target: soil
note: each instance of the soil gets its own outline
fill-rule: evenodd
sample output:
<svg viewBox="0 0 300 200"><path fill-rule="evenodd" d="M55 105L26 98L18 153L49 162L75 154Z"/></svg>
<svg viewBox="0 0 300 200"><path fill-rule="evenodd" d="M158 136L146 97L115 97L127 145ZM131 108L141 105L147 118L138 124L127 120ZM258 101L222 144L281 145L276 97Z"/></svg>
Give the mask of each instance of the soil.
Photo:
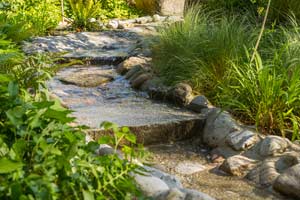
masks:
<svg viewBox="0 0 300 200"><path fill-rule="evenodd" d="M210 161L211 157L208 150L200 146L193 145L194 141L186 141L182 142L178 142L169 144L165 144L148 146L147 148L151 153L151 162L153 166L167 173L174 175L179 178L184 187L201 191L217 199L222 200L282 200L287 198L281 196L270 189L260 188L257 187L253 184L245 179L237 177L233 177L226 174L219 170L218 167L221 163L223 159L221 158L215 158L214 163Z"/></svg>

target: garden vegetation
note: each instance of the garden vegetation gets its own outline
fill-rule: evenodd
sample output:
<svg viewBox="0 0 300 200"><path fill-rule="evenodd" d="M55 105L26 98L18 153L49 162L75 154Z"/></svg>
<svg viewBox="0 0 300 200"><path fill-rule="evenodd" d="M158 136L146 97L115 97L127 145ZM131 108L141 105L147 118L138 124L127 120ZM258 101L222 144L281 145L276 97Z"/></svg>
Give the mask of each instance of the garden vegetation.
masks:
<svg viewBox="0 0 300 200"><path fill-rule="evenodd" d="M103 137L96 141L86 143L85 135L88 127L74 125L74 118L70 117L71 111L61 106L58 100L53 100L50 96L45 83L55 72L59 66L55 63L56 59L49 55L40 54L25 56L20 49L19 45L23 40L35 35L49 34L57 25L61 17L59 0L11 0L9 1L0 1L0 131L0 199L18 199L27 200L38 199L42 200L63 199L83 199L87 200L116 199L143 199L142 195L130 174L140 170L138 166L132 163L132 159L138 157L141 147L137 145L135 137L126 127L120 128L113 124L107 122L102 125L103 129L111 130L115 134L110 137ZM104 143L113 146L115 150L120 149L124 155L124 159L120 158L117 154L98 156L94 153L99 146Z"/></svg>
<svg viewBox="0 0 300 200"><path fill-rule="evenodd" d="M271 5L270 14L257 51L253 51L261 29L262 20L265 14L267 1L231 1L225 0L216 2L208 0L200 6L195 6L186 13L184 22L175 23L161 30L158 41L153 44L155 71L170 85L180 82L189 82L197 92L205 95L216 105L228 110L248 125L256 125L257 129L266 134L273 134L285 136L293 140L300 139L299 129L300 124L300 38L298 21L299 11L297 1L272 1ZM254 60L250 59L254 54Z"/></svg>

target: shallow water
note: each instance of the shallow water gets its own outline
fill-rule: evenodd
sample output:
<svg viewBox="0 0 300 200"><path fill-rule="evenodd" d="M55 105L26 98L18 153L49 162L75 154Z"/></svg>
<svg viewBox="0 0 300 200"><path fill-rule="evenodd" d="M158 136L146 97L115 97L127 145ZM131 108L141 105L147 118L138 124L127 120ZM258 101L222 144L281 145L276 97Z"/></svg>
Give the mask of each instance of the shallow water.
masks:
<svg viewBox="0 0 300 200"><path fill-rule="evenodd" d="M123 76L119 76L115 71L114 66L105 65L103 66L77 66L63 69L48 83L50 90L62 99L71 109L75 111L73 114L77 119L79 123L87 125L93 128L97 128L102 121L110 121L118 124L121 126L137 126L164 123L199 118L198 114L164 103L154 101L149 99L148 95L144 92L136 91L131 88L128 81ZM114 77L113 81L101 85L97 87L87 88L65 83L59 80L59 77L71 76L71 73L88 70L89 73L103 71L103 74L109 74Z"/></svg>

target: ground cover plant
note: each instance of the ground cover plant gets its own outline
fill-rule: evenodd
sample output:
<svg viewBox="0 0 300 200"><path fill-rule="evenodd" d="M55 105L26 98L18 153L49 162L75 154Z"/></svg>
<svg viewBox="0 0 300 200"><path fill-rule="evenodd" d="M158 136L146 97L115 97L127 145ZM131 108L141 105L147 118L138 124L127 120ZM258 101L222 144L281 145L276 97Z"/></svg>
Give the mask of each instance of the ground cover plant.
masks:
<svg viewBox="0 0 300 200"><path fill-rule="evenodd" d="M120 19L136 17L142 13L139 11L125 0L66 0L65 5L66 3L66 12L69 17L74 20L73 26L80 30L93 30L95 26L95 22L90 21L92 18L101 22L105 22L109 19L116 18Z"/></svg>
<svg viewBox="0 0 300 200"><path fill-rule="evenodd" d="M300 81L299 72L300 68L299 57L300 40L299 29L295 15L283 23L273 24L269 21L265 29L254 60L251 61L253 50L259 34L261 24L256 22L262 21L259 15L257 19L253 19L252 12L248 12L244 9L241 16L235 12L231 12L219 10L211 11L211 9L195 7L186 14L184 22L176 23L161 31L158 41L153 46L156 72L164 79L167 84L173 84L179 82L189 82L195 90L209 97L212 102L230 111L239 119L248 124L255 124L258 130L264 133L282 135L294 140L300 138L299 129L300 125L299 114L300 96L299 87Z"/></svg>
<svg viewBox="0 0 300 200"><path fill-rule="evenodd" d="M4 0L0 0L0 32L5 34L16 42L21 41L33 35L42 35L46 33L57 26L61 18L60 15L59 4L57 4L57 0L46 0L42 1L36 0L9 0L11 1Z"/></svg>

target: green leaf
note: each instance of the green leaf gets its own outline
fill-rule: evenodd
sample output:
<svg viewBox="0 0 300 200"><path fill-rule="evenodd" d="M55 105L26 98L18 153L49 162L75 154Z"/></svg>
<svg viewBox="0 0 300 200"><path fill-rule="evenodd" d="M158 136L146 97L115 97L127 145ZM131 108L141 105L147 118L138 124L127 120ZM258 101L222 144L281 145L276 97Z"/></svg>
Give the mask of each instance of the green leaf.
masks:
<svg viewBox="0 0 300 200"><path fill-rule="evenodd" d="M83 190L83 194L84 200L94 200L94 196L92 192L85 190Z"/></svg>
<svg viewBox="0 0 300 200"><path fill-rule="evenodd" d="M16 126L21 125L23 121L22 122L22 117L24 114L25 110L21 106L17 106L19 107L16 107L7 111L6 114L9 119L14 126Z"/></svg>
<svg viewBox="0 0 300 200"><path fill-rule="evenodd" d="M111 144L112 142L112 137L108 136L101 136L98 140L98 144Z"/></svg>
<svg viewBox="0 0 300 200"><path fill-rule="evenodd" d="M15 162L8 159L4 157L0 159L0 174L4 174L9 173L22 168L23 164L20 162Z"/></svg>
<svg viewBox="0 0 300 200"><path fill-rule="evenodd" d="M132 143L135 144L136 142L136 136L133 134L130 133L125 135L126 140L127 140Z"/></svg>
<svg viewBox="0 0 300 200"><path fill-rule="evenodd" d="M19 89L18 84L15 82L9 82L8 89L9 95L12 97L16 97L18 95Z"/></svg>

